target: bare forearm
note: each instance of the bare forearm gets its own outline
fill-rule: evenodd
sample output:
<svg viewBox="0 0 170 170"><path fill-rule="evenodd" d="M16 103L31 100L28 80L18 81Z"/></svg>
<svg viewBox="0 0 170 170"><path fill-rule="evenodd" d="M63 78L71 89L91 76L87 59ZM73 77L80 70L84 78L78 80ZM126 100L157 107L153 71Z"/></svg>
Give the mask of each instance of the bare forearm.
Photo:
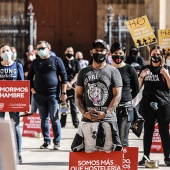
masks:
<svg viewBox="0 0 170 170"><path fill-rule="evenodd" d="M66 92L67 84L62 84L62 91L60 92Z"/></svg>
<svg viewBox="0 0 170 170"><path fill-rule="evenodd" d="M84 114L86 111L83 100L81 99L84 97L76 97L75 99L76 105L81 113Z"/></svg>
<svg viewBox="0 0 170 170"><path fill-rule="evenodd" d="M108 108L107 107L107 112L111 114L113 111L114 113L114 111L118 105L121 99L121 95L117 95L119 96L114 97L111 102Z"/></svg>

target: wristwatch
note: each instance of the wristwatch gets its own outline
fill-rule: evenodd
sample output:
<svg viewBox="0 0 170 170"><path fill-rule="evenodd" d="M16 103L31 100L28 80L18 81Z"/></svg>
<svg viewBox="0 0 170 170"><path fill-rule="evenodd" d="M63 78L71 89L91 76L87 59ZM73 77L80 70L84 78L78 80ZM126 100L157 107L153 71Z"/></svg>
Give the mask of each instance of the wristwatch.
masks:
<svg viewBox="0 0 170 170"><path fill-rule="evenodd" d="M60 93L63 95L64 95L68 94L65 92Z"/></svg>

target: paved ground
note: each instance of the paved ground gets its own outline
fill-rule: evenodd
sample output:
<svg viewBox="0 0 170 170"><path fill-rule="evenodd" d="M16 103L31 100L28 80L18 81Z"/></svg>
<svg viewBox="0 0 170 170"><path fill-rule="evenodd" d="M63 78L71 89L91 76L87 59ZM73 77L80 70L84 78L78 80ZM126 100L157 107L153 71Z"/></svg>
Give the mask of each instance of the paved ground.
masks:
<svg viewBox="0 0 170 170"><path fill-rule="evenodd" d="M70 146L72 142L74 136L77 130L73 127L71 122L70 115L68 115L67 123L65 128L62 128L61 151L55 151L51 148L52 149L43 150L39 149L39 146L43 143L43 139L41 138L35 138L23 137L22 155L23 159L23 163L22 165L18 165L18 170L68 170L69 158L69 152L71 151ZM142 136L140 137L142 138L137 138L131 131L130 134L130 146L137 147L139 147L139 155L138 159L140 160L143 155ZM159 169L162 170L169 170L170 168L170 167L166 167L164 164L163 158L164 158L162 153L156 154L157 153L152 153L150 157L151 159L155 160L159 160ZM148 169L141 166L137 169Z"/></svg>

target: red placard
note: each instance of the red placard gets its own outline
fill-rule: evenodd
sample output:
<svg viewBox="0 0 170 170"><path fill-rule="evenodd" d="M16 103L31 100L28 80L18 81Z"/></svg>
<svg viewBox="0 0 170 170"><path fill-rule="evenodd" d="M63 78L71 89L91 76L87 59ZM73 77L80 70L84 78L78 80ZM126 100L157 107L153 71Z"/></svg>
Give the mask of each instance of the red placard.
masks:
<svg viewBox="0 0 170 170"><path fill-rule="evenodd" d="M30 81L26 80L1 80L0 83L0 112L22 112L29 111L30 99Z"/></svg>
<svg viewBox="0 0 170 170"><path fill-rule="evenodd" d="M123 150L123 170L137 170L138 168L138 147L124 147Z"/></svg>
<svg viewBox="0 0 170 170"><path fill-rule="evenodd" d="M113 151L109 153L104 152L100 151L101 152L94 152L90 153L82 152L70 152L69 159L69 170L100 170L98 169L105 170L103 169L112 170L122 170L122 166L123 152L121 151Z"/></svg>
<svg viewBox="0 0 170 170"><path fill-rule="evenodd" d="M154 153L163 153L163 150L161 138L159 133L158 124L159 123L155 124L155 127L152 140L151 152ZM169 133L170 131L170 124L169 126Z"/></svg>
<svg viewBox="0 0 170 170"><path fill-rule="evenodd" d="M23 117L23 129L22 136L27 137L40 137L42 136L41 131L41 121L40 117L38 113L37 113L35 114L34 114L30 116ZM50 122L50 136L53 137L53 132L51 126L52 128L51 124L51 120Z"/></svg>

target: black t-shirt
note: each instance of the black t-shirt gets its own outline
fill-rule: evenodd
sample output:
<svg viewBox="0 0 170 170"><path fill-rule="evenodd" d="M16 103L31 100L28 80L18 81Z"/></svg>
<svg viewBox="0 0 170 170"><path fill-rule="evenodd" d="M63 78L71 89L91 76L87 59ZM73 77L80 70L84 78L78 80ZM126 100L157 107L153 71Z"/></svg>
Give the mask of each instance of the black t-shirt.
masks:
<svg viewBox="0 0 170 170"><path fill-rule="evenodd" d="M143 93L143 100L147 101L148 102L157 102L161 104L162 105L166 105L164 104L170 103L170 91L167 84L166 80L162 74L160 72L160 67L154 67L150 65L146 65L148 66L145 66L141 69L143 70L147 68L149 68L151 73L150 74L150 75L145 77L143 81L144 86ZM170 69L168 66L168 68L170 74Z"/></svg>
<svg viewBox="0 0 170 170"><path fill-rule="evenodd" d="M139 65L140 66L144 66L144 62L143 57L139 56L136 57L136 59L133 59L131 56L127 56L125 60L125 64L126 63L130 65L133 63L138 63Z"/></svg>
<svg viewBox="0 0 170 170"><path fill-rule="evenodd" d="M65 59L64 62L64 63L66 70L68 78L68 81L71 81L74 77L80 70L80 65L78 61L74 59L73 60L69 60Z"/></svg>
<svg viewBox="0 0 170 170"><path fill-rule="evenodd" d="M130 101L135 98L139 91L139 87L138 78L137 74L134 68L131 66L127 64L126 65L120 68L118 68L119 71L122 77L123 84L122 91L122 97L120 103L124 104L125 103L129 101Z"/></svg>
<svg viewBox="0 0 170 170"><path fill-rule="evenodd" d="M109 105L114 96L113 97L112 89L116 87L121 87L122 85L122 79L120 74L118 70L114 67L108 64L104 67L104 68L96 70L91 66L89 66L83 69L79 72L77 82L77 86L82 86L84 89L84 104L87 111L89 111L93 109L95 109L99 111L105 111ZM111 120L117 120L116 117L115 113L111 113L113 114L109 117L113 119ZM84 121L89 121L85 118L81 119Z"/></svg>

